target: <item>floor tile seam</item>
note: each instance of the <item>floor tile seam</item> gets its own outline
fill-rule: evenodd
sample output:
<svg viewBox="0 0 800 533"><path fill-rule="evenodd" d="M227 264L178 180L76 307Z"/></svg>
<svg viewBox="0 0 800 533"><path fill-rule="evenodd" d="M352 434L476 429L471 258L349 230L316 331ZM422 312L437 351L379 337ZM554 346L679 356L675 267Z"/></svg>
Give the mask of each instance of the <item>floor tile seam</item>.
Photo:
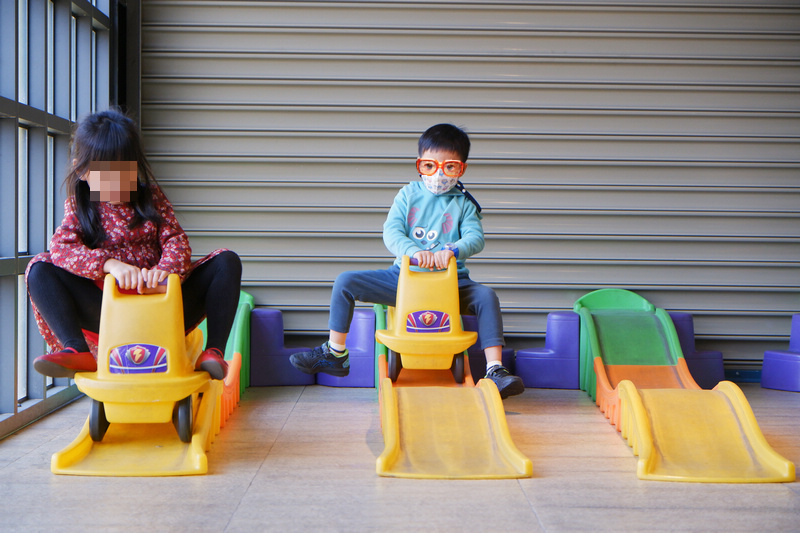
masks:
<svg viewBox="0 0 800 533"><path fill-rule="evenodd" d="M259 471L270 455L276 444L282 437L289 421L296 412L299 404L301 400L308 390L308 385L302 387L302 390L293 402L291 407L286 414L271 443L269 449L265 455L264 460L257 471Z"/></svg>
<svg viewBox="0 0 800 533"><path fill-rule="evenodd" d="M517 484L521 491L523 496L527 501L531 512L535 518L540 530L546 533L547 529L538 513L533 501L529 497L523 485L523 480L516 480ZM535 470L533 475L536 476Z"/></svg>
<svg viewBox="0 0 800 533"><path fill-rule="evenodd" d="M221 531L228 531L232 524L240 508L248 493L253 486L254 482L259 476L275 446L281 433L282 433L291 414L294 409L293 407L284 419L279 430L275 434L268 446L268 448L261 459L259 466L254 470L243 491L238 501L230 514L227 522ZM296 405L302 393L294 403Z"/></svg>

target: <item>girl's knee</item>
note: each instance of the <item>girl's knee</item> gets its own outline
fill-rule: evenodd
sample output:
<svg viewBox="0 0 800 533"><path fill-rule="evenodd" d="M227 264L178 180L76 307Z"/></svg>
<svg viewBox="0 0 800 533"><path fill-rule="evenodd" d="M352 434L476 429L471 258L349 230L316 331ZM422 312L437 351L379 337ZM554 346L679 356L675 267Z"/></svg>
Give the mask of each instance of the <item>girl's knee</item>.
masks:
<svg viewBox="0 0 800 533"><path fill-rule="evenodd" d="M38 262L30 266L26 279L28 283L39 283L42 279L52 277L53 269L58 267L49 263L43 262Z"/></svg>
<svg viewBox="0 0 800 533"><path fill-rule="evenodd" d="M223 251L218 256L222 262L225 269L234 272L241 272L242 268L241 258L234 252L230 250Z"/></svg>
<svg viewBox="0 0 800 533"><path fill-rule="evenodd" d="M211 259L208 263L213 263L215 269L218 274L229 276L240 280L242 272L242 265L241 260L235 252L227 250L220 253Z"/></svg>

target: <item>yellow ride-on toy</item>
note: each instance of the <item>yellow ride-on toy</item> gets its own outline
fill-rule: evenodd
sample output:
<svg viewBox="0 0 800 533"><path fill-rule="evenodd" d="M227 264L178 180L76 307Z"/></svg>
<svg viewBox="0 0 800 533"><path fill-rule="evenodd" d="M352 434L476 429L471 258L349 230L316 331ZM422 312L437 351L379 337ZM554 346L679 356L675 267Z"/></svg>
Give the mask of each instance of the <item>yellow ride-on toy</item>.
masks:
<svg viewBox="0 0 800 533"><path fill-rule="evenodd" d="M532 462L521 454L512 441L507 425L502 401L496 386L491 380L483 379L475 385L464 352L477 341L477 332L464 332L461 325L456 259L452 257L446 271L411 272L409 256L402 259L395 307L387 310L387 329L376 330L376 339L388 348L386 361L379 357L381 420L385 449L376 461L376 472L381 476L419 478L474 479L531 477ZM450 379L448 368L456 379Z"/></svg>
<svg viewBox="0 0 800 533"><path fill-rule="evenodd" d="M461 324L456 263L456 259L451 257L447 270L432 272L415 272L410 270L411 259L405 255L402 260L401 273L398 282L396 305L387 310L387 330L376 330L376 338L388 348L387 361L387 376L395 383L402 368L415 369L451 369L457 383L465 383L465 351L477 341L477 332L464 331Z"/></svg>
<svg viewBox="0 0 800 533"><path fill-rule="evenodd" d="M166 292L162 294L123 294L118 290L114 276L105 277L98 346L97 371L76 373L74 380L79 389L92 399L91 412L83 432L69 447L53 456L51 467L54 473L86 475L176 475L205 473L207 469L205 453L214 437L214 420L219 418L218 401L223 388L223 382L211 380L207 372L194 370L194 362L202 351L203 335L199 328L185 335L180 280L177 274L168 276Z"/></svg>
<svg viewBox="0 0 800 533"><path fill-rule="evenodd" d="M192 362L202 350L202 334L195 329L185 338L183 327L183 314L179 277L173 274L168 277L167 293L150 295L127 295L119 293L113 276L106 276L99 336L97 373L78 373L75 379L79 388L93 399L89 433L96 443L102 440L110 422L141 423L155 423L173 421L182 442L190 442L192 433L192 395L208 381L208 374L194 371Z"/></svg>

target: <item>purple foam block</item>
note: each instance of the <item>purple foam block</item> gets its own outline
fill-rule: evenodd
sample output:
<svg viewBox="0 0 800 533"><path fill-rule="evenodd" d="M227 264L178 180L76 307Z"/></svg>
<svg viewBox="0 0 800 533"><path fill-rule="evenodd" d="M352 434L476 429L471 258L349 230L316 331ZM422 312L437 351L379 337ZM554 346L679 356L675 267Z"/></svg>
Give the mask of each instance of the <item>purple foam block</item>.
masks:
<svg viewBox="0 0 800 533"><path fill-rule="evenodd" d="M795 314L792 318L790 335L789 352L800 353L800 314Z"/></svg>
<svg viewBox="0 0 800 533"><path fill-rule="evenodd" d="M579 389L579 358L564 358L554 356L553 351L538 349L524 349L517 351L517 375L521 378L526 387L537 388L570 389Z"/></svg>
<svg viewBox="0 0 800 533"><path fill-rule="evenodd" d="M579 315L570 311L549 313L547 320L545 348L538 348L517 350L516 363L517 375L522 378L526 387L544 388L579 389L579 359L580 325Z"/></svg>
<svg viewBox="0 0 800 533"><path fill-rule="evenodd" d="M668 312L677 332L680 345L688 368L696 383L704 389L711 389L721 381L725 379L723 357L722 352L709 350L701 351L696 350L693 317L690 313L676 312Z"/></svg>
<svg viewBox="0 0 800 533"><path fill-rule="evenodd" d="M321 373L317 375L317 384L336 387L374 387L375 377L375 314L373 310L359 310L355 310L346 344L349 353L350 371L347 377L338 377Z"/></svg>
<svg viewBox="0 0 800 533"><path fill-rule="evenodd" d="M284 330L281 310L264 308L256 308L251 313L251 367L250 386L308 385L316 383L314 375L303 373L293 367L289 361L289 356L294 352L310 350L303 347L291 348L284 347Z"/></svg>
<svg viewBox="0 0 800 533"><path fill-rule="evenodd" d="M690 313L678 312L668 312L669 315L672 320L678 335L680 345L684 355L694 353L695 349L695 342L693 322L693 317Z"/></svg>
<svg viewBox="0 0 800 533"><path fill-rule="evenodd" d="M761 387L766 388L796 392L800 392L800 314L795 314L792 318L790 336L789 351L765 351L761 376Z"/></svg>
<svg viewBox="0 0 800 533"><path fill-rule="evenodd" d="M698 385L704 389L712 389L721 381L725 380L723 357L722 352L709 350L703 351L696 351L689 355L684 354L685 360L690 373Z"/></svg>
<svg viewBox="0 0 800 533"><path fill-rule="evenodd" d="M765 388L796 392L800 392L800 352L791 352L765 351L761 376L761 386Z"/></svg>
<svg viewBox="0 0 800 533"><path fill-rule="evenodd" d="M545 348L552 350L561 357L566 358L579 358L580 332L580 319L578 314L572 311L549 312L547 322L546 331Z"/></svg>

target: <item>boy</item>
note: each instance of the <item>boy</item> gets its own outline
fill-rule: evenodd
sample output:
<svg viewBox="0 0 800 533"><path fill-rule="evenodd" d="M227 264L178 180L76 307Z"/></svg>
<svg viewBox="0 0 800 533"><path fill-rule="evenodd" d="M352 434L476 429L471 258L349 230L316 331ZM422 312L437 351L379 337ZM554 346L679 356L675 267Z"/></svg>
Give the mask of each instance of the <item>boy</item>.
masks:
<svg viewBox="0 0 800 533"><path fill-rule="evenodd" d="M503 399L524 392L524 386L520 378L511 374L501 363L503 340L501 310L494 290L470 280L465 263L466 258L481 252L485 244L478 204L463 188L458 180L464 173L470 148L469 138L464 131L450 124L438 124L428 129L419 139L417 167L421 180L412 182L401 189L391 206L383 231L384 244L396 257L394 265L387 270L351 271L341 273L335 281L332 292L329 323L330 333L329 341L311 351L292 354L289 359L294 367L310 375L320 372L342 377L349 374L348 352L345 346L356 300L395 306L400 263L403 255L416 258L421 269L445 269L452 255L457 259L461 313L477 315L480 336L487 361L486 377L495 382Z"/></svg>

